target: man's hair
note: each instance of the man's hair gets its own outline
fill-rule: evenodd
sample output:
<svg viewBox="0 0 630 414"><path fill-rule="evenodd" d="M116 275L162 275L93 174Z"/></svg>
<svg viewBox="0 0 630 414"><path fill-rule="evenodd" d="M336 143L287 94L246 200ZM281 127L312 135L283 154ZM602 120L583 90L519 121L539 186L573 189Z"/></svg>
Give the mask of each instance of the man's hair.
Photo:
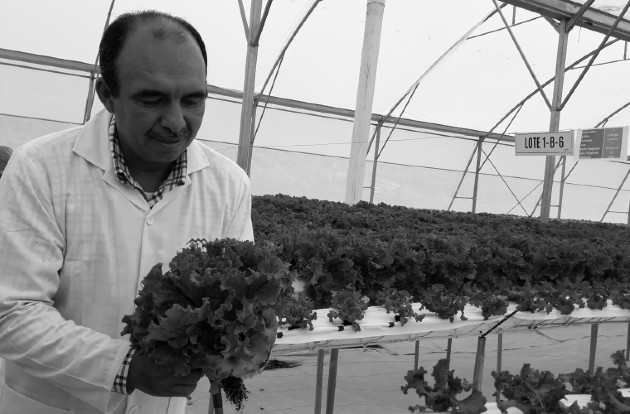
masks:
<svg viewBox="0 0 630 414"><path fill-rule="evenodd" d="M164 22L162 26L154 31L155 37L162 37L172 34L184 35L189 34L193 37L200 49L203 57L205 66L207 72L207 54L205 45L198 31L188 22L182 18L158 11L151 10L126 13L121 15L107 27L104 33L99 46L100 73L113 96L118 97L120 90L120 85L116 74L115 65L117 59L125 42L129 35L140 23L149 22Z"/></svg>

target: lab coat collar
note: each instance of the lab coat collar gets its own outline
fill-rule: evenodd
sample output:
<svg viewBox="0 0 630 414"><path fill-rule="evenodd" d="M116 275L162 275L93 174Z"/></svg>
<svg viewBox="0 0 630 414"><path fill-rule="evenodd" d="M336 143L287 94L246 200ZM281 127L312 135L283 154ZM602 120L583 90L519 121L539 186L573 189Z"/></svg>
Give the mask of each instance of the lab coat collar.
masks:
<svg viewBox="0 0 630 414"><path fill-rule="evenodd" d="M201 170L209 166L209 162L200 145L202 145L194 139L187 149L187 174L189 175L194 172Z"/></svg>
<svg viewBox="0 0 630 414"><path fill-rule="evenodd" d="M84 126L81 130L77 140L73 148L73 152L89 162L105 171L113 168L113 164L111 152L109 148L108 135L108 126L112 116L108 111L102 110L93 116Z"/></svg>

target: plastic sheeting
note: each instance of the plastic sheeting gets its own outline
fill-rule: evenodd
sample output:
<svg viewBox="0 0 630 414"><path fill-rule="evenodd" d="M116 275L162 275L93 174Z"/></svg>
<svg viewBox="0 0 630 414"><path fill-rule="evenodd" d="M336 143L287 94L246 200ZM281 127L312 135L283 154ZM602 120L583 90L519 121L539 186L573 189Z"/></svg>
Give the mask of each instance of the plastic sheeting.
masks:
<svg viewBox="0 0 630 414"><path fill-rule="evenodd" d="M483 24L447 58L435 62L467 32L496 7L491 0L399 0L386 2L373 111L385 115L418 79L422 80L403 114L395 109L393 115L416 120L498 133L548 131L550 112L539 94L526 101L516 117L499 121L537 88L501 20L496 14ZM272 91L269 84L264 93L290 99L352 109L355 102L366 7L366 0L339 1L321 0L286 53ZM0 59L0 114L11 115L2 118L0 144L14 146L43 132L82 122L89 82L87 73ZM0 20L0 48L93 64L110 4L110 0L49 2L45 0L28 0L4 3ZM155 8L185 17L201 31L209 53L208 84L241 91L244 83L246 42L237 1L217 1L117 0L111 17L133 9ZM618 42L603 50L562 111L560 129L592 128L630 100L630 79L624 42ZM275 108L266 110L255 141L255 146L341 157L349 156L352 119ZM524 213L531 210L542 187L536 188L543 175L543 157L514 157L512 147L499 146L481 170L490 180L481 184L477 211ZM425 170L442 168L457 176L465 167L474 143L452 135L398 128L391 136L379 162L416 166ZM577 194L567 191L564 211L578 210L564 217L598 219L605 212L628 167L622 164L605 161L579 164L569 179ZM536 14L506 5L503 12L540 83L548 81L554 74L558 34L549 22ZM275 0L272 5L260 41L256 85L258 93L283 47L313 0ZM209 101L209 109L199 138L238 144L239 101L215 97ZM567 59L568 65L596 50L605 36L577 26L570 32ZM436 191L443 195L439 202L412 202L413 207L447 208L459 180L435 181ZM624 184L612 210L627 211L630 183ZM592 5L613 14L625 5L625 1L597 1ZM626 126L630 111L627 107L608 120L606 126ZM583 71L578 68L567 72L564 91L568 91ZM377 185L376 201L392 202L396 196L377 197L388 190ZM460 196L472 196L472 178L468 176ZM303 185L301 189L285 188L283 192L313 196ZM470 210L470 201L456 200L453 209ZM592 192L604 191L596 206L580 207L592 204ZM606 220L627 222L621 214L608 216ZM413 185L402 192L426 191ZM24 123L27 118L35 118L30 129ZM505 184L515 180L522 184L512 188ZM494 144L488 141L483 148L489 152ZM391 183L397 179L381 176L377 177ZM550 97L553 83L544 89ZM515 207L520 199L528 206ZM255 180L256 168L253 164L251 177ZM338 187L343 187L343 180L337 177ZM248 16L249 1L243 2ZM424 194L424 200L432 199L432 194ZM369 187L369 170L365 182Z"/></svg>

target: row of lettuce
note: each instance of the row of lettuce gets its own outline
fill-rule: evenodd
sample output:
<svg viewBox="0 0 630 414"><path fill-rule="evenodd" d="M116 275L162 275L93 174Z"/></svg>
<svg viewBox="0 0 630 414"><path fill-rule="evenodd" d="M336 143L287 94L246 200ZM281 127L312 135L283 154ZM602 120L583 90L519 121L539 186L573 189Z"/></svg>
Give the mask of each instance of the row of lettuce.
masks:
<svg viewBox="0 0 630 414"><path fill-rule="evenodd" d="M520 310L548 311L555 307L568 315L576 306L600 309L610 300L623 308L630 308L630 294L628 290L630 233L627 227L616 224L569 220L554 220L544 223L540 219L516 216L427 210L361 202L352 206L342 203L279 195L254 197L252 210L255 238L276 243L283 261L289 263L295 276L305 284L303 299L316 308L333 308L334 297L343 293L363 308L368 297L370 305L397 301L404 308L401 297L425 304L426 309L444 318L453 319L469 303L486 308L488 315L504 313L506 301L518 302Z"/></svg>
<svg viewBox="0 0 630 414"><path fill-rule="evenodd" d="M630 384L630 371L623 351L617 351L611 355L613 367L605 369L599 367L592 372L577 368L574 372L556 375L549 371L536 369L528 363L524 364L518 374L512 374L508 371L492 372L496 392L491 396L495 399L497 407L502 413L515 412L535 414L556 413L579 414L609 414L630 412L630 399L621 393L620 388L627 388ZM487 411L486 404L491 398L474 389L473 384L466 379L455 378L454 371L449 369L449 362L443 358L432 368L433 386L428 379L428 371L422 367L416 370L410 370L404 378L407 383L400 388L406 394L413 389L422 400L423 404L409 407L410 412L447 412L463 414L479 414ZM590 395L590 401L579 404L577 398L571 403L565 398L571 394Z"/></svg>
<svg viewBox="0 0 630 414"><path fill-rule="evenodd" d="M302 280L306 289L297 301L287 288L276 307L278 316L294 328L312 327L313 308L330 308L329 319L339 318L357 330L368 304L380 305L396 313L401 324L413 318L420 322L424 315L415 313L410 304L419 301L427 310L447 319L464 318L464 306L469 303L481 307L485 317L505 314L508 301L517 302L520 310L548 312L555 308L568 315L577 307L602 308L609 302L630 310L629 276L630 272L630 233L627 226L585 221L552 220L543 224L538 218L425 210L361 202L353 206L340 203L277 195L253 197L253 218L256 241L268 241L291 271L291 277ZM619 387L630 384L630 373L623 350L611 355L615 367L588 372L578 368L572 373L556 375L548 371L538 371L526 363L519 373L493 372L497 406L503 413L512 407L530 413L607 413L630 412L630 399L620 394ZM427 379L429 372L422 367L407 373L402 391L414 390L423 404L408 408L412 412L434 411L473 414L484 412L487 399L466 380L455 377L446 360L441 360L432 370L433 381ZM571 393L591 395L591 402L582 407L575 403L567 407L560 401Z"/></svg>

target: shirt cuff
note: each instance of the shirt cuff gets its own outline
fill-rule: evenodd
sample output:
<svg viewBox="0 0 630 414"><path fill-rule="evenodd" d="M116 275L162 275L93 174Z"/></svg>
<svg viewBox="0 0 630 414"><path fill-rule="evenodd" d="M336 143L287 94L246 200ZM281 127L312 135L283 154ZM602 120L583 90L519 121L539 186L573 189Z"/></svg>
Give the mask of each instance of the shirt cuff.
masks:
<svg viewBox="0 0 630 414"><path fill-rule="evenodd" d="M128 352L123 361L115 378L114 385L113 383L112 391L125 395L131 394L134 390L127 387L127 379L129 367L133 356L136 351L136 347L132 347Z"/></svg>

